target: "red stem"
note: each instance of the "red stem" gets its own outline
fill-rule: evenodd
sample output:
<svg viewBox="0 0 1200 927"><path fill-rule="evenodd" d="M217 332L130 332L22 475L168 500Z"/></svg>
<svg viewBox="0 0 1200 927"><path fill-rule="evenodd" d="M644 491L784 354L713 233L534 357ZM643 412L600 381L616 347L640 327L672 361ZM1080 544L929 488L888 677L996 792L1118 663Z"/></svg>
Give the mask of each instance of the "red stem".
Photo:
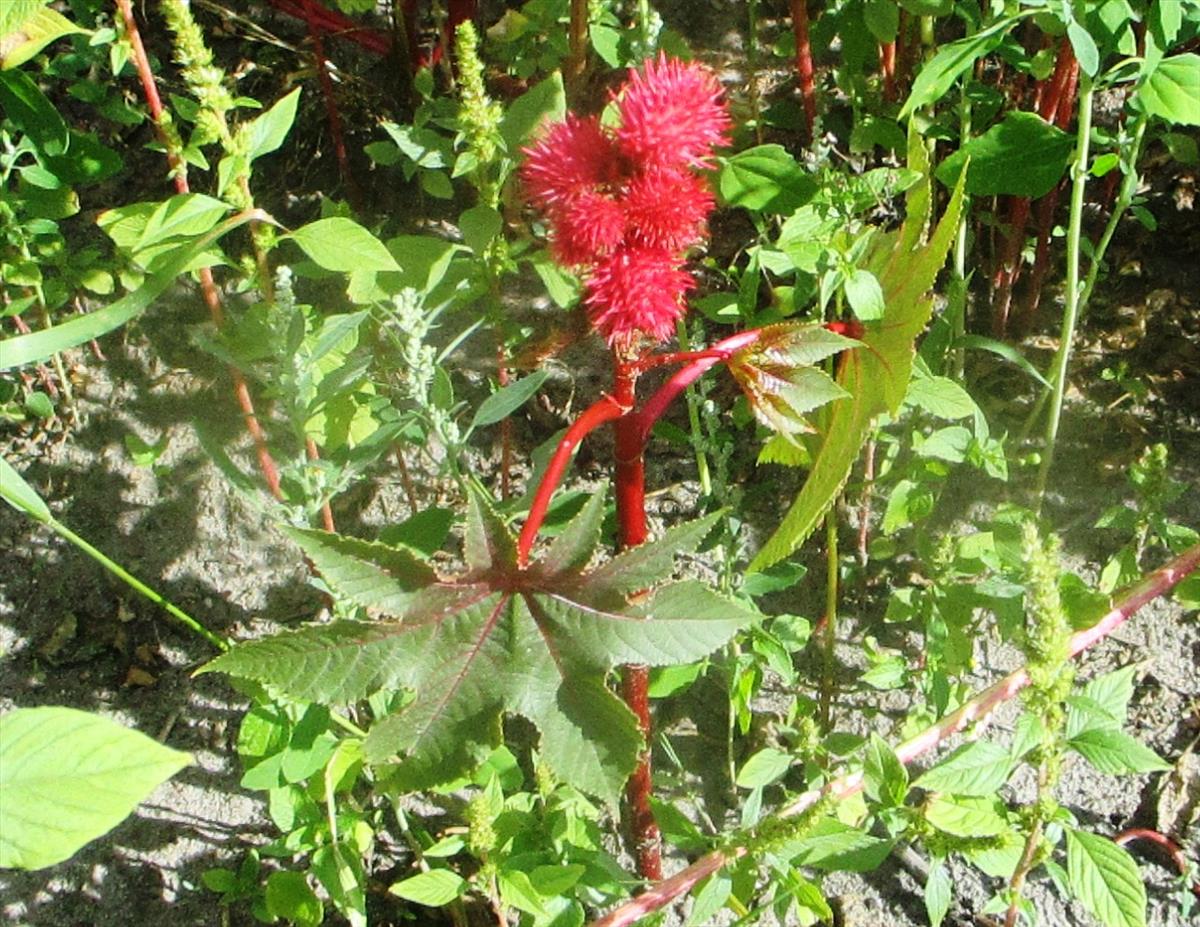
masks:
<svg viewBox="0 0 1200 927"><path fill-rule="evenodd" d="M897 90L895 77L896 65L896 42L894 41L879 44L880 69L884 85L884 99L890 102L897 99Z"/></svg>
<svg viewBox="0 0 1200 927"><path fill-rule="evenodd" d="M634 771L626 786L626 798L629 809L631 834L639 875L648 880L660 880L662 876L661 853L661 834L650 803L652 789L651 738L648 686L649 670L645 665L624 665L622 669L622 695L636 718L644 742ZM624 550L638 546L646 540L644 451L646 440L640 413L630 412L617 420L615 426L615 467L616 501L619 532L619 548ZM614 356L614 400L624 408L632 409L636 403L637 365Z"/></svg>
<svg viewBox="0 0 1200 927"><path fill-rule="evenodd" d="M1180 846L1169 837L1157 831L1145 828L1131 828L1122 832L1112 839L1120 847L1137 840L1142 840L1154 843L1166 852L1171 858L1181 876L1186 876L1190 868L1186 856ZM1200 898L1200 881L1192 883L1191 891Z"/></svg>
<svg viewBox="0 0 1200 927"><path fill-rule="evenodd" d="M629 410L610 396L604 396L581 414L568 428L555 450L539 484L518 541L518 561L521 566L527 565L530 552L544 519L554 492L575 450L586 435L601 425L619 418Z"/></svg>
<svg viewBox="0 0 1200 927"><path fill-rule="evenodd" d="M330 503L327 499L321 506L322 523L323 529L333 534L336 531ZM319 451L316 443L313 438L309 437L306 440L306 453L309 460L315 462L320 460Z"/></svg>
<svg viewBox="0 0 1200 927"><path fill-rule="evenodd" d="M337 102L325 52L322 31L310 22L309 29L313 45L318 78L324 102L332 140L341 178L346 189L347 197L356 213L362 216L364 203L361 191L351 167L346 147L341 117Z"/></svg>
<svg viewBox="0 0 1200 927"><path fill-rule="evenodd" d="M388 34L358 24L353 20L337 11L330 10L314 0L267 0L271 5L281 12L302 20L311 27L315 27L327 34L350 41L374 53L384 56L390 53L392 42Z"/></svg>
<svg viewBox="0 0 1200 927"><path fill-rule="evenodd" d="M185 194L189 191L185 165L173 151L169 140L163 128L164 111L149 60L144 48L133 12L131 0L117 0L118 5L156 134L164 148L172 172L174 185L178 193ZM234 367L229 367L230 375L246 427L254 443L260 470L271 494L276 500L283 501L283 496L278 469L269 450L264 433L258 420L248 386L242 373ZM220 328L224 319L221 298L210 269L203 268L198 271L201 293L215 327Z"/></svg>
<svg viewBox="0 0 1200 927"><path fill-rule="evenodd" d="M754 343L761 336L761 330L753 329L724 339L705 351L693 352L696 356L669 378L638 412L630 416L631 420L636 421L641 443L645 442L653 425L664 413L678 395L688 386L715 365L728 360L733 353Z"/></svg>
<svg viewBox="0 0 1200 927"><path fill-rule="evenodd" d="M745 845L710 852L670 878L651 887L642 894L592 923L591 927L626 927L664 907L690 890L701 880L748 853ZM1144 605L1168 591L1200 566L1200 544L1196 544L1141 581L1096 625L1072 636L1068 654L1073 658L1112 632ZM906 765L973 723L982 722L999 705L1015 696L1029 681L1025 670L1021 669L1002 679L923 732L900 745L895 754ZM807 791L772 817L781 820L797 816L825 798L841 800L862 791L865 783L862 771L839 776L823 788ZM977 724L976 735L982 734L983 724Z"/></svg>
<svg viewBox="0 0 1200 927"><path fill-rule="evenodd" d="M500 491L502 500L507 500L510 495L510 478L512 447L512 418L507 416L500 422L501 449L500 478ZM502 341L497 347L497 383L502 388L508 385L510 379L505 346Z"/></svg>
<svg viewBox="0 0 1200 927"><path fill-rule="evenodd" d="M805 116L808 142L813 140L816 115L815 84L811 45L809 33L809 19L806 0L791 0L790 6L796 47L795 63Z"/></svg>

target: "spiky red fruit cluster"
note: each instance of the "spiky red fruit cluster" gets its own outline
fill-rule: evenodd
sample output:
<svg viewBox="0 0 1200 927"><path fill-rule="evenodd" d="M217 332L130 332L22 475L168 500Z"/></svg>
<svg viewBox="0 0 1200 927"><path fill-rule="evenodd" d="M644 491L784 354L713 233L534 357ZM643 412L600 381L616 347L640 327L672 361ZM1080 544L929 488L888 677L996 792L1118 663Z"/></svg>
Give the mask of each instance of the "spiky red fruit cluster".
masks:
<svg viewBox="0 0 1200 927"><path fill-rule="evenodd" d="M661 57L633 72L616 98L620 124L612 130L595 117L573 117L554 125L528 150L521 174L530 200L550 220L552 252L559 262L580 269L586 282L585 303L592 325L612 344L631 344L641 335L660 341L669 338L684 311L683 296L695 283L682 265L686 251L703 240L714 199L703 179L693 172L709 163L714 147L725 142L730 122L715 75L702 65Z"/></svg>

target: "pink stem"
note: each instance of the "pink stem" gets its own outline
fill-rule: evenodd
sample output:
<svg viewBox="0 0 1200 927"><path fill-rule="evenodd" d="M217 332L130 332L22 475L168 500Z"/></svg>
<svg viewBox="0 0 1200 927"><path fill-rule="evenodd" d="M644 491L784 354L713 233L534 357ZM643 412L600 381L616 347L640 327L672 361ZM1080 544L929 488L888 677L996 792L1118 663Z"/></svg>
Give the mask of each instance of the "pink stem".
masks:
<svg viewBox="0 0 1200 927"><path fill-rule="evenodd" d="M653 425L683 390L716 364L727 361L735 352L752 344L761 336L761 330L755 329L734 335L721 341L704 351L694 352L697 356L673 374L634 416L643 441L647 438Z"/></svg>
<svg viewBox="0 0 1200 927"><path fill-rule="evenodd" d="M1148 602L1167 592L1200 566L1200 543L1189 548L1165 566L1150 574L1129 591L1121 601L1094 626L1074 634L1069 646L1070 657L1077 655L1108 635ZM662 908L687 892L701 880L749 852L743 845L709 853L671 877L652 886L640 895L592 923L591 927L625 927ZM1015 696L1029 681L1026 670L1020 669L1005 677L920 734L901 744L896 750L897 757L906 764L934 748L975 721L982 721L999 705ZM773 816L777 820L795 817L825 798L841 800L860 792L865 784L861 770L834 779L824 787L805 792Z"/></svg>
<svg viewBox="0 0 1200 927"><path fill-rule="evenodd" d="M1181 876L1187 876L1189 868L1187 858L1179 844L1167 836L1155 830L1144 828L1131 828L1122 832L1113 838L1113 842L1120 846L1139 840L1151 842L1158 846L1169 855ZM1200 882L1196 882L1190 887L1193 893L1200 898Z"/></svg>
<svg viewBox="0 0 1200 927"><path fill-rule="evenodd" d="M583 412L568 428L555 450L539 484L518 541L518 561L521 566L527 565L529 554L547 512L551 498L560 481L574 451L585 436L596 428L625 414L629 410L607 394Z"/></svg>

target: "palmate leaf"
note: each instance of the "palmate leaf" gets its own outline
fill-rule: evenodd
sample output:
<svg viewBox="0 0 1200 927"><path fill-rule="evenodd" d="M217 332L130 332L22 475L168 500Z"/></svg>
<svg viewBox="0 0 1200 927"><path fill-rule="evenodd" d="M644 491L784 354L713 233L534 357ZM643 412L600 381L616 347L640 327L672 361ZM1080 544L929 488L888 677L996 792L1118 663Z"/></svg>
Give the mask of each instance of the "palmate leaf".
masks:
<svg viewBox="0 0 1200 927"><path fill-rule="evenodd" d="M875 417L885 411L895 412L901 405L909 384L916 339L931 317L933 301L927 294L947 256L963 206L963 172L942 218L925 243L921 243L930 219L930 187L928 159L922 138L910 127L908 166L923 177L906 195L907 216L899 231L874 236L872 251L864 258L865 267L880 281L887 309L881 321L867 325L858 348L842 353L836 382L849 396L831 403L822 435L816 436L812 470L777 530L759 551L749 566L750 573L762 570L790 555L815 529L843 487L867 437Z"/></svg>
<svg viewBox="0 0 1200 927"><path fill-rule="evenodd" d="M376 722L365 741L365 754L374 763L399 755L398 780L408 789L427 787L460 774L498 741L504 711L524 716L541 730L541 755L562 780L614 802L642 746L634 716L604 683L607 672L623 662L657 666L696 661L725 643L756 615L693 581L654 587L673 571L676 555L696 549L720 514L669 530L662 539L625 552L592 572L584 572L599 539L605 496L596 493L540 560L524 568L517 566L516 541L488 501L472 497L464 542L465 575L448 581L403 550L315 531L291 532L333 589L382 618L311 626L239 645L202 668L267 683L294 698L324 703L349 703L381 690L409 689L414 696L403 709Z"/></svg>
<svg viewBox="0 0 1200 927"><path fill-rule="evenodd" d="M756 341L734 354L728 362L730 371L745 394L756 417L791 442L793 435L815 431L802 416L835 399L846 397L848 393L825 373L813 365L833 354L860 343L814 323L781 323L764 328Z"/></svg>

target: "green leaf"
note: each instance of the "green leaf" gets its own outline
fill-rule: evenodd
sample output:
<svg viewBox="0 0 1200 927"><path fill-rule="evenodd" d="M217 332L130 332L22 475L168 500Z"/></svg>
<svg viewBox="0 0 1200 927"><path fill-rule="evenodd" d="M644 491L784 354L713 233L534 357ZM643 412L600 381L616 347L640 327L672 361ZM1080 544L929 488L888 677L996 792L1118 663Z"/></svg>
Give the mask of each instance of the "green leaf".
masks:
<svg viewBox="0 0 1200 927"><path fill-rule="evenodd" d="M1083 756L1100 772L1113 775L1169 770L1171 766L1163 761L1158 755L1134 738L1120 730L1091 728L1080 732L1069 741L1069 746Z"/></svg>
<svg viewBox="0 0 1200 927"><path fill-rule="evenodd" d="M533 140L543 121L555 122L562 121L566 115L566 97L561 73L556 72L549 77L537 84L508 106L500 125L500 131L511 154L515 155L522 147Z"/></svg>
<svg viewBox="0 0 1200 927"><path fill-rule="evenodd" d="M324 921L324 907L320 899L312 889L303 873L294 871L276 871L268 877L265 892L266 909L275 917L285 919L298 927L316 927Z"/></svg>
<svg viewBox="0 0 1200 927"><path fill-rule="evenodd" d="M564 574L574 571L582 571L588 564L594 554L600 539L605 511L606 492L604 486L589 495L583 507L552 542L541 561L544 568L553 573Z"/></svg>
<svg viewBox="0 0 1200 927"><path fill-rule="evenodd" d="M1013 346L985 336L967 334L956 339L951 347L984 350L994 354L1012 363L1041 385L1049 389L1050 385L1049 381Z"/></svg>
<svg viewBox="0 0 1200 927"><path fill-rule="evenodd" d="M66 151L71 137L64 120L50 101L41 91L31 77L22 71L0 71L0 103L7 118L32 141L39 151L49 156L63 155Z"/></svg>
<svg viewBox="0 0 1200 927"><path fill-rule="evenodd" d="M498 875L498 885L503 903L526 913L538 916L546 916L547 912L538 893L534 888L528 875L519 869L503 868Z"/></svg>
<svg viewBox="0 0 1200 927"><path fill-rule="evenodd" d="M0 835L0 867L40 869L65 860L85 844L111 830L161 783L193 761L190 755L164 747L151 738L97 715L65 707L20 708L0 717Z"/></svg>
<svg viewBox="0 0 1200 927"><path fill-rule="evenodd" d="M867 0L863 11L864 19L873 36L881 43L888 43L894 41L898 33L899 23L899 7L894 0Z"/></svg>
<svg viewBox="0 0 1200 927"><path fill-rule="evenodd" d="M846 281L844 287L848 302L856 317L863 321L876 321L884 317L885 311L884 297L879 282L871 272L863 268L856 268Z"/></svg>
<svg viewBox="0 0 1200 927"><path fill-rule="evenodd" d="M254 219L262 220L268 218L262 211L252 210L234 216L207 234L195 240L190 246L179 249L165 266L147 278L139 289L104 308L45 329L0 341L0 370L47 360L55 354L97 338L139 316L168 288L193 259L226 233Z"/></svg>
<svg viewBox="0 0 1200 927"><path fill-rule="evenodd" d="M15 68L34 57L48 44L63 36L87 32L47 6L47 0L6 0L0 7L0 69L5 70Z"/></svg>
<svg viewBox="0 0 1200 927"><path fill-rule="evenodd" d="M0 497L17 509L24 512L36 520L44 523L53 520L50 510L37 492L4 458L0 456Z"/></svg>
<svg viewBox="0 0 1200 927"><path fill-rule="evenodd" d="M790 843L780 856L791 856L793 864L799 866L809 866L828 871L866 872L877 868L891 851L893 841L874 837L832 818L826 818L819 821L804 837Z"/></svg>
<svg viewBox="0 0 1200 927"><path fill-rule="evenodd" d="M1130 702L1134 693L1134 680L1138 670L1137 665L1130 665L1090 680L1082 689L1080 695L1090 699L1111 717L1117 727L1124 725Z"/></svg>
<svg viewBox="0 0 1200 927"><path fill-rule="evenodd" d="M978 411L978 407L967 391L957 383L949 378L938 376L920 376L912 378L905 399L905 404L919 408L932 415L946 419L957 419L971 417Z"/></svg>
<svg viewBox="0 0 1200 927"><path fill-rule="evenodd" d="M447 869L433 869L395 883L388 889L389 893L410 901L430 907L440 907L445 905L464 894L468 887L466 881L456 873Z"/></svg>
<svg viewBox="0 0 1200 927"><path fill-rule="evenodd" d="M967 796L986 797L993 796L1003 786L1012 770L1013 763L1008 751L994 742L980 740L960 746L935 766L919 777L913 785L927 790Z"/></svg>
<svg viewBox="0 0 1200 927"><path fill-rule="evenodd" d="M889 807L901 806L908 791L909 781L907 771L888 743L873 732L867 746L864 768L865 789L869 797Z"/></svg>
<svg viewBox="0 0 1200 927"><path fill-rule="evenodd" d="M948 834L959 837L972 838L995 836L1004 832L1007 827L1003 805L998 799L937 794L925 806L925 815L930 824Z"/></svg>
<svg viewBox="0 0 1200 927"><path fill-rule="evenodd" d="M495 208L480 204L469 208L460 215L458 224L465 243L477 256L482 256L488 246L501 230L503 222L500 214Z"/></svg>
<svg viewBox="0 0 1200 927"><path fill-rule="evenodd" d="M342 217L331 217L310 223L283 237L293 239L311 260L326 270L347 273L354 271L397 271L401 269L386 247L366 229L352 220Z"/></svg>
<svg viewBox="0 0 1200 927"><path fill-rule="evenodd" d="M1146 78L1138 91L1137 98L1146 111L1171 123L1186 125L1200 125L1200 54L1186 53L1164 59Z"/></svg>
<svg viewBox="0 0 1200 927"><path fill-rule="evenodd" d="M790 754L772 747L767 747L755 753L743 764L736 777L735 784L740 787L750 789L767 785L783 777L797 760Z"/></svg>
<svg viewBox="0 0 1200 927"><path fill-rule="evenodd" d="M1033 113L1017 111L1006 114L1002 121L971 140L943 162L936 171L937 180L952 187L968 162L966 189L968 193L986 196L1004 194L1037 198L1049 192L1064 174L1074 146L1074 137Z"/></svg>
<svg viewBox="0 0 1200 927"><path fill-rule="evenodd" d="M1006 34L1023 16L1004 17L991 26L963 39L941 46L933 57L925 63L913 82L911 93L901 109L898 118L903 119L916 111L944 97L949 91L958 77L970 68L976 60L992 51L1001 44Z"/></svg>
<svg viewBox="0 0 1200 927"><path fill-rule="evenodd" d="M925 906L931 927L940 927L948 912L953 895L953 884L944 860L934 857L931 861L929 872L924 886L923 895Z"/></svg>
<svg viewBox="0 0 1200 927"><path fill-rule="evenodd" d="M817 192L817 183L781 145L769 144L750 148L724 160L718 178L718 189L725 204L771 214L786 215L808 202Z"/></svg>
<svg viewBox="0 0 1200 927"><path fill-rule="evenodd" d="M519 408L535 394L549 376L547 370L539 370L498 390L481 403L474 416L471 425L472 429L484 427L501 422Z"/></svg>
<svg viewBox="0 0 1200 927"><path fill-rule="evenodd" d="M1090 76L1094 77L1100 69L1100 53L1095 41L1086 28L1073 18L1067 27L1067 35L1081 69Z"/></svg>
<svg viewBox="0 0 1200 927"><path fill-rule="evenodd" d="M1107 838L1076 829L1067 829L1068 876L1070 889L1083 905L1107 927L1145 927L1147 898L1144 884L1136 863L1127 852Z"/></svg>
<svg viewBox="0 0 1200 927"><path fill-rule="evenodd" d="M897 411L908 389L917 335L924 329L932 313L932 301L927 294L943 264L958 226L964 195L961 177L945 212L925 244L921 244L930 210L930 185L924 140L910 123L909 166L923 178L906 193L907 216L898 232L876 235L864 265L880 280L887 312L879 323L867 323L861 347L845 351L839 359L837 382L850 396L830 404L823 434L816 444L812 469L777 530L751 561L747 571L757 572L789 556L814 531L844 485L878 414Z"/></svg>
<svg viewBox="0 0 1200 927"><path fill-rule="evenodd" d="M241 131L246 133L247 141L246 145L247 155L250 161L275 151L281 146L294 122L302 88L298 87L278 101L269 109L248 123Z"/></svg>
<svg viewBox="0 0 1200 927"><path fill-rule="evenodd" d="M607 672L620 663L663 665L696 661L721 646L757 616L696 582L665 585L630 604L624 594L653 586L672 570L675 550L688 550L701 540L713 521L668 535L683 542L665 549L666 537L639 560L626 560L604 573L580 573L574 553L519 568L513 537L488 501L472 494L464 545L469 572L455 581L434 580L410 595L407 581L415 567L393 549L305 531L293 536L316 542L315 555L329 559L334 569L321 571L335 592L346 582L362 604L379 604L382 587L389 619L369 622L343 621L308 627L239 645L202 668L269 683L295 699L328 703L355 701L381 690L410 689L412 701L372 726L363 748L368 761L379 762L401 753L397 774L408 788L422 788L466 772L498 738L500 715L506 711L529 718L542 731L541 755L562 780L615 802L642 745L634 716L603 682ZM392 581L401 571L406 583L395 593Z"/></svg>
<svg viewBox="0 0 1200 927"><path fill-rule="evenodd" d="M588 580L590 593L599 601L617 601L623 596L639 592L660 581L673 568L676 556L689 554L696 550L724 514L718 511L698 519L669 528L660 539L647 542L637 547L625 550L590 573Z"/></svg>

